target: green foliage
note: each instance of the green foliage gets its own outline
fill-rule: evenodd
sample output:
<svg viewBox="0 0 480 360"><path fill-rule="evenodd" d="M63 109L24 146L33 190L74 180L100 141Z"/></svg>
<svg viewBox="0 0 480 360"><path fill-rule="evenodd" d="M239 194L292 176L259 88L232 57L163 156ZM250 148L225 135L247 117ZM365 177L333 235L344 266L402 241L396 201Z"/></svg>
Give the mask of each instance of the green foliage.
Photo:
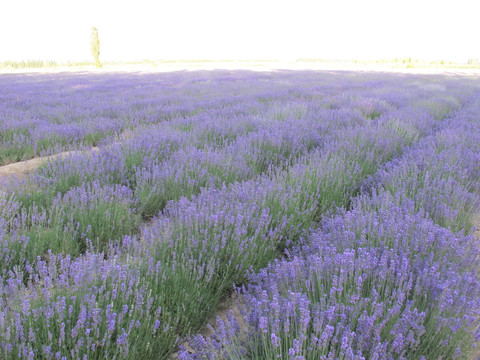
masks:
<svg viewBox="0 0 480 360"><path fill-rule="evenodd" d="M100 43L98 31L96 27L92 27L91 32L91 43L90 41L92 55L94 58L96 67L100 69L101 65L99 58L100 52Z"/></svg>
<svg viewBox="0 0 480 360"><path fill-rule="evenodd" d="M49 68L58 66L57 62L53 60L48 60L46 61L38 59L28 59L30 60L14 61L4 61L0 63L0 68L24 69L31 68Z"/></svg>

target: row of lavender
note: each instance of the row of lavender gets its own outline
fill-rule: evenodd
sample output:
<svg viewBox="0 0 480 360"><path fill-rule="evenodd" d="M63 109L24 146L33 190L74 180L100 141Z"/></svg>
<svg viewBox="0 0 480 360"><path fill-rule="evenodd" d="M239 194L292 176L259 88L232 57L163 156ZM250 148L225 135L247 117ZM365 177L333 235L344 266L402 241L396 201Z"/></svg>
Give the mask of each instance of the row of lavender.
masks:
<svg viewBox="0 0 480 360"><path fill-rule="evenodd" d="M250 283L241 290L245 303L244 321L249 331L240 331L238 319L232 317L226 322L220 321L212 337L198 336L189 342L197 354L183 350L179 358L186 359L436 359L474 358L479 338L480 283L478 278L479 258L479 242L472 234L472 217L480 211L480 102L476 96L471 103L446 122L443 129L422 140L400 158L391 162L364 184L364 193L353 200L352 208L324 221L319 229L313 232L283 260L279 260L258 272L250 273Z"/></svg>
<svg viewBox="0 0 480 360"><path fill-rule="evenodd" d="M241 106L218 106L187 119L173 119L167 123L141 130L130 140L103 149L100 153L76 155L49 163L24 182L15 182L7 187L7 193L13 193L16 201L5 197L3 215L11 236L0 257L4 270L25 261L33 262L37 256L44 256L47 250L76 256L85 251L89 243L101 251L107 247L110 240L133 234L138 227L140 220L156 215L169 201L196 194L204 187L215 187L248 179L263 173L288 166L304 153L323 146L326 138L331 142L339 141L343 135L337 130L362 125L367 117L373 126L379 113L389 114L389 126L415 137L415 131L405 118L412 115L403 105L407 99L421 100L415 115L419 120L441 107L456 106L455 99L448 95L439 100L433 100L435 92L416 85L399 92L391 80L365 90L361 82L358 87L363 90L360 97L351 80L331 90L332 84L320 78L312 80L309 76L299 76L295 85L301 89L266 93ZM235 77L229 87L232 93L237 83ZM286 74L275 81L287 80L290 75ZM258 93L265 85L256 86ZM343 91L353 88L347 96ZM207 87L206 93L214 93Z"/></svg>
<svg viewBox="0 0 480 360"><path fill-rule="evenodd" d="M268 97L274 82L274 94L288 88L267 75L253 74L230 74L223 72L185 74L180 72L167 74L105 74L101 75L83 74L5 75L0 78L0 86L2 90L0 97L0 165L68 150L73 150L112 142L137 127L167 122L173 119L187 119L195 115L208 112L213 109L242 111L242 104L260 95Z"/></svg>
<svg viewBox="0 0 480 360"><path fill-rule="evenodd" d="M379 98L394 104L404 101L403 95L397 98L389 98L400 94L391 90L395 83L381 84L381 89L375 79L365 86L364 81L353 76L344 76L341 84L335 84L335 74L325 73L312 79L311 74L231 72L209 72L157 74L95 74L5 75L0 78L1 91L0 98L0 165L40 156L112 142L135 128L168 122L174 119L187 119L216 109L227 115L238 112L244 114L249 111L243 107L245 103L278 101L277 108L281 117L283 104L302 93L315 97L324 97L323 89L340 96L342 90L347 90L348 95L358 95L364 89L369 97L377 90L383 90L377 94ZM414 82L404 84L409 90L418 91L422 85ZM429 88L421 88L430 92L438 90L428 84ZM341 106L334 97L331 106ZM368 111L369 104L365 103L362 110ZM420 102L429 101L423 97Z"/></svg>
<svg viewBox="0 0 480 360"><path fill-rule="evenodd" d="M43 256L49 249L56 253L65 253L75 257L86 250L89 243L100 251L106 250L109 241L135 232L141 219L147 219L162 210L168 201L196 194L203 188L215 187L249 179L266 172L280 171L305 153L323 146L324 140L335 141L340 136L338 131L365 122L362 113L354 106L337 111L327 110L307 99L302 102L290 102L281 108L260 106L248 109L257 113L254 117L231 119L232 112L209 111L208 115L215 119L197 116L187 121L182 119L142 131L123 143L110 146L95 154L78 154L49 163L23 182L14 181L7 186L7 193L12 193L15 201L10 198L4 212L11 236L0 257L4 270L25 261L33 262L38 255Z"/></svg>
<svg viewBox="0 0 480 360"><path fill-rule="evenodd" d="M138 252L135 260L127 259L126 264L134 262L129 271L129 277L133 276L130 271L140 272L137 262L143 267L145 262L138 259L147 259L150 264L159 264L159 260L163 262L163 268L150 268L141 278L134 278L139 282L134 288L144 290L146 280L154 281L151 270L162 271L160 279L156 278L154 284L148 284L147 289L163 289L163 294L157 294L156 304L160 303L163 310L162 321L168 325L171 331L163 335L163 342L156 351L168 350L175 343L165 344L166 340L174 341L182 326L190 328L201 322L203 318L211 312L222 293L231 287L234 279L239 279L249 265L264 265L276 255L276 242L280 242L285 231L298 231L297 227L290 230L286 227L305 224L305 215L314 215L313 209L302 209L306 202L302 190L284 184L280 185L268 178L262 178L259 183L252 181L219 191L214 189L207 191L203 196L190 202L185 199L176 204L174 202L168 211L169 215L156 222L143 236L140 243L129 244L128 239L124 239L124 246L130 246L125 253L129 256ZM132 294L121 292L117 301L124 304L132 301ZM78 294L87 291L76 284L68 293ZM135 314L146 327L150 323L144 319L144 314ZM107 292L106 305L116 299L111 299L113 293ZM336 192L336 197L342 197L344 189L340 187ZM82 273L92 271L93 265L81 269ZM158 238L167 238L170 242L158 244ZM202 243L196 245L193 239L203 237ZM128 329L128 335L135 336L135 331ZM312 196L308 200L312 206L315 202ZM97 287L87 290L97 294ZM181 313L174 308L182 305ZM286 218L285 224L281 224L282 218ZM42 282L38 279L33 279L35 283ZM179 253L178 260L173 253ZM289 200L295 193L299 195ZM70 281L78 281L74 276ZM270 214L273 208L277 213ZM55 289L63 285L56 284ZM177 270L172 272L175 268L178 261ZM285 195L289 202L285 203ZM320 160L318 155L314 160ZM370 161L375 160L370 155ZM219 260L216 265L213 260ZM216 208L220 205L220 211Z"/></svg>
<svg viewBox="0 0 480 360"><path fill-rule="evenodd" d="M372 106L363 118L353 111L334 110L328 120L333 124L314 126L304 118L315 105L305 101L299 117L282 108L275 125L286 124L278 144L270 142L266 149L247 142L249 151L242 151L237 139L254 138L254 131L242 135L234 141L210 146L178 147L157 161L156 147L148 147L156 156L133 156L133 171L116 172L127 168L124 147L106 149L97 157L72 158L42 169L35 179L40 191L58 183L65 168L67 181L60 181L65 187L54 200L52 210L89 198L86 190L100 187L96 199L113 198L114 205L123 202L111 192L120 187L138 196L139 184L156 184L144 194L157 194L158 183L152 182L152 178L164 180L161 170L167 168L166 174L175 173L175 163L180 170L186 160L190 161L191 179L200 176L199 169L219 168L216 158L226 159L232 164L250 159L268 159L268 164L255 162L245 177L233 178L234 184L221 186L221 182L208 182L192 191L188 181L170 199L181 199L173 202L153 201L164 213L138 236L125 236L121 245L111 245L106 254L89 251L75 260L69 255L53 253L34 262L24 262L24 269L17 267L3 272L2 283L1 345L6 358L20 356L87 358L121 357L130 358L167 356L178 343L178 337L200 327L222 297L236 283L242 283L249 268L257 270L265 266L303 233L320 216L338 206L347 206L366 176L373 174L380 165L402 151L404 146L414 142L469 94L468 84L452 84L447 94L437 88L428 90L418 78L415 90L396 91L388 109ZM365 79L356 79L358 85L349 96L342 94L326 98L330 105L357 107L355 91L365 91ZM105 209L98 209L86 200L86 206L79 214L89 213L90 218L84 222L86 229ZM33 223L38 215L53 219L52 214L32 211L25 216ZM378 96L387 90L380 81L369 85ZM300 135L301 141L289 142L288 133ZM133 216L133 212L111 227L117 227ZM365 105L386 104L373 98ZM206 156L206 167L194 167ZM7 206L13 202L9 198L2 206L3 215ZM120 240L121 231L110 239ZM103 218L99 225L113 223ZM270 139L264 131L259 139ZM407 89L412 79L405 79ZM309 124L295 128L292 124ZM192 195L189 200L180 195ZM185 127L194 129L194 123ZM55 238L53 233L45 239Z"/></svg>

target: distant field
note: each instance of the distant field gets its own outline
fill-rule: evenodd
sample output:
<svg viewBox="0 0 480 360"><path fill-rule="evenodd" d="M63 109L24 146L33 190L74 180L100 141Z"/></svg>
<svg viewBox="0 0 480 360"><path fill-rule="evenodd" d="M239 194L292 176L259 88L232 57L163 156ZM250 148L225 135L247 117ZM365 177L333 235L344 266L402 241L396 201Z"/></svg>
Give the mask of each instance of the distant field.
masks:
<svg viewBox="0 0 480 360"><path fill-rule="evenodd" d="M93 63L81 62L64 64L52 62L39 61L7 62L0 63L0 74L37 73L78 72L104 73L109 72L146 72L151 73L183 71L214 70L240 70L263 71L276 71L280 69L289 70L319 70L368 71L418 74L426 74L475 75L480 75L480 63L462 63L443 61L426 61L407 58L405 59L363 60L296 59L272 60L191 60L172 60L147 60L135 62L109 62L103 63L101 68L96 68Z"/></svg>
<svg viewBox="0 0 480 360"><path fill-rule="evenodd" d="M151 71L139 68L39 73L0 74L0 167L71 150L63 156L37 160L17 178L13 171L0 171L0 359L475 359L474 344L478 337L480 301L478 223L480 208L480 76L455 72L424 74L335 70L283 70L257 71L229 69L215 70L211 63L196 71ZM236 291L242 312L207 329L207 323Z"/></svg>

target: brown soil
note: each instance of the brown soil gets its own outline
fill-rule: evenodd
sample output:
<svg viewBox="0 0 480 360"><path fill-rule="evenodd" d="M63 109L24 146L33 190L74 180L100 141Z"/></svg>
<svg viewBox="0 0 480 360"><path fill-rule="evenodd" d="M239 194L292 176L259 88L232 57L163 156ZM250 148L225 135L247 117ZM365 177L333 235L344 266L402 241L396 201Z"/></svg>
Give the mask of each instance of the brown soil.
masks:
<svg viewBox="0 0 480 360"><path fill-rule="evenodd" d="M67 157L77 152L75 151L66 151L51 156L39 157L2 166L0 166L0 180L11 177L16 177L20 179L24 178L28 174L34 171L44 163L55 159L61 157ZM129 129L126 129L119 135L117 141L107 146L107 147L115 145L120 144L125 140L131 138L133 134L133 131ZM96 152L101 151L96 145L89 150L83 151L81 152Z"/></svg>
<svg viewBox="0 0 480 360"><path fill-rule="evenodd" d="M27 174L34 171L36 169L42 164L47 161L55 159L57 157L70 155L70 152L65 152L51 156L34 158L32 159L10 164L0 167L0 178L6 177L15 176L19 178L23 178Z"/></svg>
<svg viewBox="0 0 480 360"><path fill-rule="evenodd" d="M229 321L228 320L228 314L232 313L234 317L238 322L242 333L247 333L247 328L243 320L241 313L244 303L242 295L236 294L238 293L233 293L221 302L218 307L217 313L209 319L208 323L212 325L214 329L217 328L217 319L218 317L225 322ZM212 335L211 329L206 328L202 333L203 335L208 336Z"/></svg>
<svg viewBox="0 0 480 360"><path fill-rule="evenodd" d="M480 239L480 213L478 213L476 217L475 217L473 222L476 229L474 233L475 236L479 239Z"/></svg>
<svg viewBox="0 0 480 360"><path fill-rule="evenodd" d="M218 329L217 318L219 318L228 324L228 314L232 313L234 317L237 321L239 325L240 329L240 337L246 336L248 330L241 314L241 312L243 305L243 300L242 296L234 293L221 302L218 307L217 311L206 323L211 325L213 329ZM210 327L205 326L199 333L204 336L211 336L213 333ZM195 351L189 347L187 343L183 343L183 345L190 353L195 353ZM172 355L171 359L178 359L178 354L176 353Z"/></svg>
<svg viewBox="0 0 480 360"><path fill-rule="evenodd" d="M0 179L5 178L11 177L24 178L28 174L34 171L44 163L55 159L61 157L66 157L71 155L76 152L68 151L64 152L50 156L43 157L39 157L19 162L6 165L0 167ZM99 151L98 147L93 147L91 151Z"/></svg>

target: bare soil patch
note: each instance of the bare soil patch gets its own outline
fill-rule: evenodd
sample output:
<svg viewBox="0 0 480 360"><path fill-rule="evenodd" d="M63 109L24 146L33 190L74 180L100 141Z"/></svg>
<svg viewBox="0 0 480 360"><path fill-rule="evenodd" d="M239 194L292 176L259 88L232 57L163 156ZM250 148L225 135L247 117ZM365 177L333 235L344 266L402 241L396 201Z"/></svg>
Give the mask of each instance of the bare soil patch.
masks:
<svg viewBox="0 0 480 360"><path fill-rule="evenodd" d="M44 163L53 160L57 158L66 157L70 156L76 153L99 152L101 148L94 146L88 150L80 151L67 151L56 154L49 156L33 158L31 159L9 164L8 165L0 166L0 180L11 177L15 177L19 179L26 177L26 175L34 171L38 168ZM131 138L133 134L133 130L127 129L122 132L118 137L118 140L107 146L108 147L115 145L121 144L125 140Z"/></svg>
<svg viewBox="0 0 480 360"><path fill-rule="evenodd" d="M63 152L51 156L43 157L39 157L19 162L6 165L0 167L0 178L14 176L18 178L22 178L26 176L26 174L31 173L39 167L44 163L50 160L63 156L69 156L72 152Z"/></svg>
<svg viewBox="0 0 480 360"><path fill-rule="evenodd" d="M478 213L474 219L474 225L476 229L474 233L475 236L479 239L480 239L480 213Z"/></svg>
<svg viewBox="0 0 480 360"><path fill-rule="evenodd" d="M210 317L210 319L206 322L211 326L206 326L198 333L207 337L213 335L212 329L216 330L219 327L217 321L219 319L223 320L226 323L228 323L228 317L231 313L238 323L240 330L239 336L242 338L247 335L248 329L241 314L244 304L242 295L236 294L238 293L233 293L223 300L219 305L216 313ZM181 344L186 348L186 350L192 353L196 352L186 343ZM176 353L171 356L171 359L178 359L178 353Z"/></svg>
<svg viewBox="0 0 480 360"><path fill-rule="evenodd" d="M61 152L61 153L49 156L43 157L39 157L19 162L6 165L0 167L0 179L5 178L12 177L16 177L20 179L24 178L28 174L34 171L38 168L44 163L53 160L57 158L70 156L76 152L74 151ZM96 147L92 147L91 151L95 152L100 150Z"/></svg>

